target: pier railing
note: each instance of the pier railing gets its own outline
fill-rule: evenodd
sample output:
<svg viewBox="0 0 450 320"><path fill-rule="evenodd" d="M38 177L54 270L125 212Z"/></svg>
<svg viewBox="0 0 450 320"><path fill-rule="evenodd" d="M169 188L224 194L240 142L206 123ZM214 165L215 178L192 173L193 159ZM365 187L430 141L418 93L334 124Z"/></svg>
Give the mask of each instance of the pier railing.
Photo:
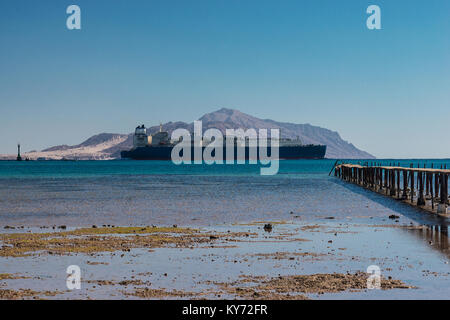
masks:
<svg viewBox="0 0 450 320"><path fill-rule="evenodd" d="M372 190L418 206L427 211L442 215L447 216L447 208L449 203L448 178L450 174L450 170L445 168L417 168L409 167L372 165L366 164L365 166L356 164L340 164L335 166L335 176L340 178L345 181L353 183Z"/></svg>

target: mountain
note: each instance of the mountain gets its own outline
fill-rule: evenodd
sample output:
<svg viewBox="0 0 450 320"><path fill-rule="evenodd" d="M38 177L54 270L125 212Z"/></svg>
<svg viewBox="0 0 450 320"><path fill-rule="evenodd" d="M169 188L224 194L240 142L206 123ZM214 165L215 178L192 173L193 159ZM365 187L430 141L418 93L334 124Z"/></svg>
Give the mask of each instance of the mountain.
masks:
<svg viewBox="0 0 450 320"><path fill-rule="evenodd" d="M22 158L39 159L37 158L50 159L54 159L58 160L63 159L92 160L109 160L117 158L115 155L113 155L115 148L120 148L121 145L132 145L132 135L107 133L103 133L101 134L95 135L78 145L73 146L63 145L53 147L39 151L35 151L22 154ZM119 152L119 158L120 156L120 150Z"/></svg>
<svg viewBox="0 0 450 320"><path fill-rule="evenodd" d="M260 129L280 129L281 138L290 138L294 139L298 137L305 144L322 144L327 145L326 158L349 159L370 159L375 157L370 154L357 148L352 144L343 140L337 132L324 128L307 124L298 124L283 122L279 122L268 119L260 119L233 109L223 108L217 111L203 115L199 120L202 120L203 131L212 128L218 129L224 134L226 129L247 129L251 128ZM133 134L124 134L102 133L92 137L80 144L75 146L61 145L46 149L39 152L31 152L23 155L33 159L39 158L56 159L66 158L67 159L111 159L120 158L120 150L131 149L133 142ZM193 123L179 122L170 122L163 124L164 130L169 132L169 136L176 128L184 128L193 133ZM154 126L147 129L148 134L159 132L159 126Z"/></svg>
<svg viewBox="0 0 450 320"><path fill-rule="evenodd" d="M376 157L357 148L352 144L343 140L337 132L331 130L308 124L299 124L280 122L268 119L260 119L233 109L223 108L217 111L203 115L201 118L203 131L212 128L218 129L224 134L226 129L236 129L240 128L245 129L253 128L258 129L280 129L281 137L295 139L299 137L304 144L322 144L327 145L326 158L349 159L371 159ZM171 132L177 128L185 128L192 132L193 130L193 123L188 124L183 122L170 122L163 125L165 131ZM148 135L159 131L159 126L155 126L147 129Z"/></svg>

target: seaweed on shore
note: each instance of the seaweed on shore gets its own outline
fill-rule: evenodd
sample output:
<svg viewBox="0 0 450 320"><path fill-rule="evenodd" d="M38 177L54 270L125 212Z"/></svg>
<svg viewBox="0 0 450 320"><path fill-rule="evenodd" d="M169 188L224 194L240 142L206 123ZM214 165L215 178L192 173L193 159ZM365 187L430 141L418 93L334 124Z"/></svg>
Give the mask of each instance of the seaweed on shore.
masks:
<svg viewBox="0 0 450 320"><path fill-rule="evenodd" d="M270 300L291 299L309 299L305 294L313 294L336 293L344 291L359 291L367 289L367 274L362 272L342 274L338 273L326 274L296 275L282 276L270 278L262 276L250 276L242 275L238 280L227 283L218 282L214 283L224 294L230 295L236 298L247 299L266 299ZM385 290L390 289L405 289L414 288L398 280L381 278L381 289Z"/></svg>
<svg viewBox="0 0 450 320"><path fill-rule="evenodd" d="M100 252L129 251L134 248L156 248L173 246L174 247L191 247L198 244L207 243L223 237L239 237L242 233L232 233L222 234L218 233L213 236L209 233L203 233L196 229L172 227L105 227L101 228L84 228L67 231L44 233L22 233L0 234L0 256L5 257L19 257L28 256L32 254L59 254L82 253L90 254Z"/></svg>

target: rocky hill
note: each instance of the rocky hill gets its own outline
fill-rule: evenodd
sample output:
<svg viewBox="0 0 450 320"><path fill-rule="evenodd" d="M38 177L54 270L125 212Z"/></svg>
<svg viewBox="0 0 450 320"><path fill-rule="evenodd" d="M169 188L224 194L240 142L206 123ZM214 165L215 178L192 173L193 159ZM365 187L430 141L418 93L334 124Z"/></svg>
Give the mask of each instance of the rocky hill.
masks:
<svg viewBox="0 0 450 320"><path fill-rule="evenodd" d="M328 129L308 124L298 124L283 122L279 122L269 119L260 119L233 109L223 108L217 111L203 115L199 120L202 120L203 130L214 128L221 130L223 134L227 128L232 129L246 129L250 128L261 129L263 128L268 129L275 128L280 129L281 137L286 138L295 138L299 137L304 144L323 144L327 145L327 149L326 158L350 159L353 158L369 159L374 157L370 154L357 148L352 144L342 139L336 131L332 131ZM103 133L94 136L75 146L62 145L53 147L37 152L31 152L23 155L33 159L39 158L54 159L77 159L81 160L90 159L111 159L120 158L120 151L132 148L132 134L125 134ZM193 123L179 122L170 122L163 124L164 130L170 133L177 128L184 128L192 132L193 130ZM149 134L159 131L159 126L154 126L147 129Z"/></svg>

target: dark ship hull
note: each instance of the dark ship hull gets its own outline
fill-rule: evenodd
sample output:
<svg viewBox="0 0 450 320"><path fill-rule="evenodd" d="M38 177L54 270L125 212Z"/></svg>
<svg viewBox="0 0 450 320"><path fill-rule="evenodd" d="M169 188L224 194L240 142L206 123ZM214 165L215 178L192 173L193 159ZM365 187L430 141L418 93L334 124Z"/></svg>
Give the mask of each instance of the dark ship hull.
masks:
<svg viewBox="0 0 450 320"><path fill-rule="evenodd" d="M326 145L291 145L287 146L279 146L279 155L278 159L322 159L325 157L326 149ZM120 156L124 159L143 160L171 160L171 153L174 146L162 145L152 146L138 147L128 151L122 151ZM249 147L245 147L245 160L255 157L250 157ZM234 155L234 159L238 159L238 151L235 146ZM226 148L223 146L223 159L226 160ZM271 157L271 149L269 145L267 149L267 155ZM192 146L191 151L191 160L193 160L194 154L194 149ZM203 155L204 146L201 150ZM259 149L257 157L259 160ZM180 152L180 156L182 156L183 152ZM214 151L211 156L215 156Z"/></svg>

